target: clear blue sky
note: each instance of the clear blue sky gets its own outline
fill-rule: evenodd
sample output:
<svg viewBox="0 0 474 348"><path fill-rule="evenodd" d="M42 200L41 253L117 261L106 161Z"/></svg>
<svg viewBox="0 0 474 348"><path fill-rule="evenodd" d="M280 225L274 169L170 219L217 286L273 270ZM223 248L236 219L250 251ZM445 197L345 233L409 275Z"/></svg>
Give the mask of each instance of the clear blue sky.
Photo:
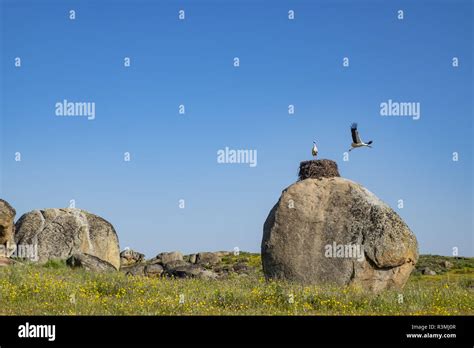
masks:
<svg viewBox="0 0 474 348"><path fill-rule="evenodd" d="M395 209L417 235L421 252L449 255L458 246L460 255L473 256L473 146L472 1L113 1L38 1L0 0L1 18L1 196L17 209L18 216L36 208L65 207L75 198L76 206L104 217L116 227L121 244L146 253L150 257L161 251L240 250L259 251L264 221L284 188L295 182L299 161L309 159L312 141L317 139L321 157L337 160L343 177L359 182ZM55 116L55 103L63 100L96 102L96 120ZM421 103L421 119L379 116L379 104L389 100ZM217 164L216 153L227 146L234 149L257 149L258 166ZM363 138L374 141L374 148L353 151L348 162L341 160L350 143L349 125L357 120ZM178 104L185 104L187 115L178 115ZM288 104L295 104L296 115L287 115ZM296 20L288 21L286 12L296 10ZM186 21L178 21L179 9L186 10ZM123 68L123 58L131 57L131 68ZM76 10L76 20L68 20L68 10ZM342 57L350 57L350 67L342 67ZM123 162L123 152L131 152L131 162ZM233 57L240 57L241 67L233 68ZM459 57L459 68L452 68L452 57ZM404 21L397 20L398 9L404 9ZM14 66L15 56L22 59L21 69ZM459 162L452 162L452 152L459 152ZM22 162L15 162L14 152L21 152ZM404 209L397 209L397 200L404 199ZM179 209L178 200L185 199L185 209Z"/></svg>

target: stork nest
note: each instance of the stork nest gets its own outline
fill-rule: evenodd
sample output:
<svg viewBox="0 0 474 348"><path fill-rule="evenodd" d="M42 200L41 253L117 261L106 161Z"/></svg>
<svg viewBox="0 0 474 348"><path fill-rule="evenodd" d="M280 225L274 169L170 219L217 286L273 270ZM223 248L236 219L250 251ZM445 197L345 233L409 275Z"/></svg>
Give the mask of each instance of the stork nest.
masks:
<svg viewBox="0 0 474 348"><path fill-rule="evenodd" d="M337 163L331 160L324 159L320 160L316 160L304 161L300 163L298 176L300 180L311 178L323 178L340 177L338 170Z"/></svg>

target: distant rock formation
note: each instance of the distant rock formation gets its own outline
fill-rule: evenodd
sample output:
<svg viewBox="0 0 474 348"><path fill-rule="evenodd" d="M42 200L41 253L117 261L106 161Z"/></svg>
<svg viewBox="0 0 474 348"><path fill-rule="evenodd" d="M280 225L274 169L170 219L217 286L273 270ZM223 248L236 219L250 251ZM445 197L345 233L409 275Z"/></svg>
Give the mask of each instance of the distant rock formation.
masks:
<svg viewBox="0 0 474 348"><path fill-rule="evenodd" d="M315 284L335 283L339 285L356 284L375 292L390 288L402 288L407 280L418 259L418 247L416 238L405 223L391 208L362 186L349 180L335 176L329 178L323 172L317 180L313 174L308 178L297 182L284 190L278 202L270 212L265 222L261 249L263 269L266 277ZM322 164L318 160L310 168L327 168L327 164Z"/></svg>
<svg viewBox="0 0 474 348"><path fill-rule="evenodd" d="M152 277L156 277L160 276L164 277L185 278L216 279L218 276L215 272L208 270L202 266L189 262L190 257L188 256L185 261L182 253L178 251L174 251L172 252L162 252L152 259L144 261L143 259L133 264L123 265L122 264L121 271L128 275L138 275ZM205 253L209 255L213 253Z"/></svg>
<svg viewBox="0 0 474 348"><path fill-rule="evenodd" d="M148 260L141 260L137 262L129 264L122 264L121 271L128 275L135 276L162 277L185 278L195 278L211 280L225 278L232 274L239 276L246 276L250 274L257 274L259 270L246 264L249 260L244 256L237 256L230 252L221 251L215 252L201 252L196 254L184 255L178 251L160 253L155 257Z"/></svg>
<svg viewBox="0 0 474 348"><path fill-rule="evenodd" d="M12 251L9 246L14 245L14 235L15 227L14 220L16 213L15 209L7 202L4 200L0 199L0 245L3 246L0 252L0 256L4 257L8 257Z"/></svg>
<svg viewBox="0 0 474 348"><path fill-rule="evenodd" d="M56 209L34 210L23 215L16 224L15 240L17 244L38 244L38 263L44 263L51 259L58 259L65 260L77 253L85 253L96 257L113 265L118 270L120 266L120 252L118 238L114 228L110 223L100 217L83 210L74 208Z"/></svg>

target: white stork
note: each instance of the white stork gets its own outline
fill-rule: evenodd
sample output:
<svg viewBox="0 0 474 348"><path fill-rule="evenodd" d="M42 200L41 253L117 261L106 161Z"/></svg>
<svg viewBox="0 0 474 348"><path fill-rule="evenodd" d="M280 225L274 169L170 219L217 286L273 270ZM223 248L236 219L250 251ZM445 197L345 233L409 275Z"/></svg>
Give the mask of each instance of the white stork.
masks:
<svg viewBox="0 0 474 348"><path fill-rule="evenodd" d="M318 149L315 142L313 140L312 155L315 159L316 158L318 153Z"/></svg>
<svg viewBox="0 0 474 348"><path fill-rule="evenodd" d="M349 148L349 153L352 149L360 147L367 147L372 148L371 143L372 145L372 141L370 141L367 143L362 142L359 136L359 134L357 128L357 123L353 123L351 126L351 133L353 142L352 142L350 150Z"/></svg>

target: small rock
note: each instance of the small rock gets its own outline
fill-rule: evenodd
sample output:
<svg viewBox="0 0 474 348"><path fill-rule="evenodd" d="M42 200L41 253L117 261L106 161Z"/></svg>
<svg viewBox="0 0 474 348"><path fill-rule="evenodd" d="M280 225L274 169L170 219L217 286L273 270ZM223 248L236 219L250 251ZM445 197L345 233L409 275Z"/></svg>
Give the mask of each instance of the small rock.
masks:
<svg viewBox="0 0 474 348"><path fill-rule="evenodd" d="M217 278L218 276L215 272L208 270L204 270L199 273L198 278L208 280L213 280Z"/></svg>
<svg viewBox="0 0 474 348"><path fill-rule="evenodd" d="M207 270L206 270L201 267L197 265L189 264L185 264L172 268L166 268L166 272L165 275L174 277L179 278L190 278L211 279L217 279L217 273Z"/></svg>
<svg viewBox="0 0 474 348"><path fill-rule="evenodd" d="M233 270L238 273L244 272L248 270L248 266L244 263L238 263L233 266Z"/></svg>
<svg viewBox="0 0 474 348"><path fill-rule="evenodd" d="M214 253L210 252L202 252L197 254L196 260L195 264L206 265L211 265L209 266L215 265L221 262L221 257L220 257Z"/></svg>
<svg viewBox="0 0 474 348"><path fill-rule="evenodd" d="M114 271L117 269L113 265L103 260L102 260L95 256L83 253L75 253L65 261L67 265L73 268L83 268L88 271L99 272L105 272Z"/></svg>
<svg viewBox="0 0 474 348"><path fill-rule="evenodd" d="M146 265L144 264L138 263L140 264L136 264L129 267L125 267L121 268L121 272L125 273L126 275L135 276L145 276L145 269Z"/></svg>
<svg viewBox="0 0 474 348"><path fill-rule="evenodd" d="M449 269L453 267L453 263L451 263L451 262L447 260L444 260L440 262L440 265L445 268L448 269Z"/></svg>
<svg viewBox="0 0 474 348"><path fill-rule="evenodd" d="M170 267L170 264L167 264L165 269L166 271L166 275L168 276L172 276L178 278L186 278L197 277L198 275L202 270L202 268L196 265L189 264L185 264L177 265L174 267Z"/></svg>
<svg viewBox="0 0 474 348"><path fill-rule="evenodd" d="M161 276L164 270L162 266L158 264L149 264L151 265L146 265L144 271L145 275L149 277L157 277Z"/></svg>
<svg viewBox="0 0 474 348"><path fill-rule="evenodd" d="M146 260L146 263L149 264L161 264L161 259L157 256L148 260Z"/></svg>
<svg viewBox="0 0 474 348"><path fill-rule="evenodd" d="M189 262L193 264L195 264L197 260L197 256L196 254L193 254L189 255Z"/></svg>
<svg viewBox="0 0 474 348"><path fill-rule="evenodd" d="M229 273L233 272L233 270L232 266L227 265L223 265L225 266L221 266L215 267L211 270L214 272L220 277L225 277L229 275Z"/></svg>
<svg viewBox="0 0 474 348"><path fill-rule="evenodd" d="M131 249L126 249L121 252L120 255L121 266L126 266L141 262L144 260L145 256L144 254L135 251Z"/></svg>
<svg viewBox="0 0 474 348"><path fill-rule="evenodd" d="M0 267L8 266L13 264L15 262L11 259L6 257L0 256Z"/></svg>
<svg viewBox="0 0 474 348"><path fill-rule="evenodd" d="M161 260L161 263L164 264L171 263L169 262L176 261L184 261L182 253L178 251L174 251L172 252L165 252L158 254L156 258Z"/></svg>
<svg viewBox="0 0 474 348"><path fill-rule="evenodd" d="M427 267L426 267L422 269L421 272L424 275L436 275L436 272Z"/></svg>
<svg viewBox="0 0 474 348"><path fill-rule="evenodd" d="M171 270L178 267L189 265L189 263L188 263L183 260L175 260L163 264L164 268L167 270Z"/></svg>
<svg viewBox="0 0 474 348"><path fill-rule="evenodd" d="M213 254L215 254L219 257L221 258L232 255L234 253L227 251L218 251Z"/></svg>

